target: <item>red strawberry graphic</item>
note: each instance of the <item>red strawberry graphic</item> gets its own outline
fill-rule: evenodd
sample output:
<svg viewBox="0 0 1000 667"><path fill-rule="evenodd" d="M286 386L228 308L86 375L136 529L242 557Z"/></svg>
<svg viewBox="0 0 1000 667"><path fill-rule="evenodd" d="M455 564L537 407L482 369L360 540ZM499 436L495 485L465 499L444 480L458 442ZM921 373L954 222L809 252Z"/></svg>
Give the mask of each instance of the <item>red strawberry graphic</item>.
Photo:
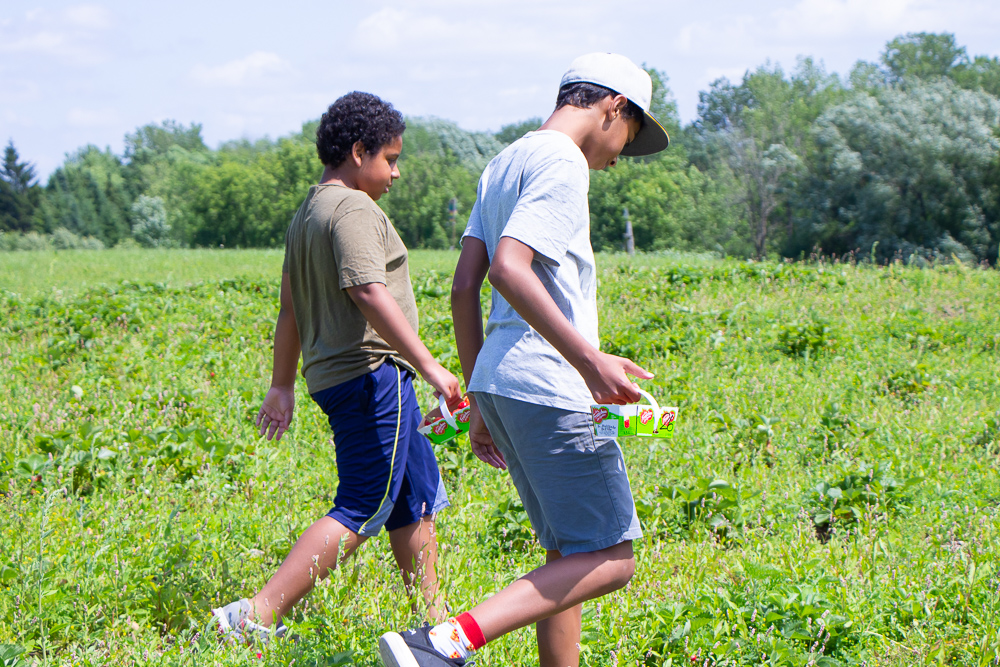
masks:
<svg viewBox="0 0 1000 667"><path fill-rule="evenodd" d="M598 424L602 422L608 417L609 413L609 408L601 406L603 407L596 407L592 409L592 413L595 424Z"/></svg>
<svg viewBox="0 0 1000 667"><path fill-rule="evenodd" d="M443 435L448 427L448 423L442 420L433 426L433 433L437 435Z"/></svg>
<svg viewBox="0 0 1000 667"><path fill-rule="evenodd" d="M644 425L653 419L653 409L642 409L639 415L640 423Z"/></svg>
<svg viewBox="0 0 1000 667"><path fill-rule="evenodd" d="M675 421L676 417L676 413L672 411L666 411L662 414L661 419L660 428L665 428Z"/></svg>
<svg viewBox="0 0 1000 667"><path fill-rule="evenodd" d="M456 421L462 423L468 423L471 418L471 411L467 409L460 412L455 415Z"/></svg>
<svg viewBox="0 0 1000 667"><path fill-rule="evenodd" d="M630 418L626 416L627 417L624 417L623 427L626 429L630 428L629 427L630 422Z"/></svg>

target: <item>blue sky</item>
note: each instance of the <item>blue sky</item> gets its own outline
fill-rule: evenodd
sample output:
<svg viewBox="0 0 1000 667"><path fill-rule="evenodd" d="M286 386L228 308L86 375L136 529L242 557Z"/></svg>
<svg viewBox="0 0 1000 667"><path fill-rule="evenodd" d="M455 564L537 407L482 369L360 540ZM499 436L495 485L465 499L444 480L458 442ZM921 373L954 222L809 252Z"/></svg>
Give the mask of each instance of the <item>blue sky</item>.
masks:
<svg viewBox="0 0 1000 667"><path fill-rule="evenodd" d="M843 75L857 59L875 60L890 38L911 31L953 32L971 54L1000 54L1000 3L995 0L842 0L647 2L512 0L414 0L407 2L217 2L182 0L163 3L119 2L7 2L0 10L0 142L11 138L44 177L63 161L65 154L89 143L121 153L124 134L143 124L166 119L201 123L208 145L240 137L280 136L299 129L303 121L315 118L339 95L356 88L382 95L408 115L433 115L454 120L467 129L486 130L550 112L561 73L576 55L595 50L615 51L667 72L684 122L695 117L698 91L720 75L734 79L769 60L791 70L800 54L812 56Z"/></svg>

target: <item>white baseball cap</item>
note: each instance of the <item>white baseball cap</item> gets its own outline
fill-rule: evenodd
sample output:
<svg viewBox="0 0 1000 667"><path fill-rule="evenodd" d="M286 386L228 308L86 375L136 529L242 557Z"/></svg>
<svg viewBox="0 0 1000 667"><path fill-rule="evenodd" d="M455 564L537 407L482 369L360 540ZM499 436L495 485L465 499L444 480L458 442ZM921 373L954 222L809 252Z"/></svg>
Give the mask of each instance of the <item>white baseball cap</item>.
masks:
<svg viewBox="0 0 1000 667"><path fill-rule="evenodd" d="M575 59L561 79L560 88L568 84L583 82L602 86L624 96L643 110L645 118L641 128L632 142L626 145L620 154L627 156L639 156L652 154L664 150L669 144L669 136L662 126L649 112L652 93L652 82L648 73L623 55L609 53L597 52L584 55Z"/></svg>

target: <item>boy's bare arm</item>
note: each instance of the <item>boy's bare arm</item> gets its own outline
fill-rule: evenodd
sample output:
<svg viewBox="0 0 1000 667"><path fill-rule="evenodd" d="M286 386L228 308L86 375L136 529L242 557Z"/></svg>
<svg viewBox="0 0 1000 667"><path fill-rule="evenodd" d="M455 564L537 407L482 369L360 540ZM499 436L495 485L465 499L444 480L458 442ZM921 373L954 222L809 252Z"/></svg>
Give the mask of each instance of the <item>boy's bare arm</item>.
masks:
<svg viewBox="0 0 1000 667"><path fill-rule="evenodd" d="M466 385L470 382L476 360L483 343L483 329L480 296L482 286L490 266L486 246L481 240L467 236L463 242L460 257L455 271L451 293L451 305L457 348Z"/></svg>
<svg viewBox="0 0 1000 667"><path fill-rule="evenodd" d="M480 292L489 268L489 260L486 246L482 241L473 237L466 237L462 244L462 251L455 272L451 293L451 304L456 342L466 386L470 383L477 357L483 345L483 330ZM469 436L472 450L481 460L498 469L507 469L504 457L496 447L483 420L474 396L470 393L471 415Z"/></svg>
<svg viewBox="0 0 1000 667"><path fill-rule="evenodd" d="M378 334L419 372L423 378L445 397L449 405L455 405L461 400L461 394L457 378L435 360L410 325L402 311L383 283L369 283L347 288L348 294Z"/></svg>
<svg viewBox="0 0 1000 667"><path fill-rule="evenodd" d="M625 374L648 380L654 376L630 360L601 352L590 344L573 326L559 309L531 267L535 251L529 246L508 236L500 240L488 274L490 282L526 321L563 355L581 374L597 403L622 404L637 402L640 396L634 384Z"/></svg>
<svg viewBox="0 0 1000 667"><path fill-rule="evenodd" d="M300 351L300 341L295 319L288 274L283 272L280 291L280 308L275 329L273 352L273 365L271 386L264 400L256 421L262 436L266 432L269 440L275 437L279 440L291 423L294 407L294 386Z"/></svg>

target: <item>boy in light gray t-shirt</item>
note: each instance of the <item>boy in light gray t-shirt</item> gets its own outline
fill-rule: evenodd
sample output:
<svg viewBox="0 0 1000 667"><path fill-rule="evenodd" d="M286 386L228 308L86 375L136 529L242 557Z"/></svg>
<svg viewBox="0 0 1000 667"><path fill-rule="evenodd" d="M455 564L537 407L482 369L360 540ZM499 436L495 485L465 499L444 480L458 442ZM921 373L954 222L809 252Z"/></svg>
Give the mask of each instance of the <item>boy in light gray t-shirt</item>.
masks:
<svg viewBox="0 0 1000 667"><path fill-rule="evenodd" d="M499 154L483 172L452 287L452 306L457 346L472 401L471 446L479 458L495 467L508 470L546 554L546 563L468 611L433 628L385 633L380 639L380 654L386 667L461 666L478 649L493 639L532 623L536 624L540 667L574 667L579 664L582 603L622 588L635 570L631 541L641 536L621 450L615 439L594 439L589 406L594 403L626 404L639 400L638 388L626 375L647 379L653 376L629 360L600 352L596 303L596 269L589 237L589 170L613 166L620 155L645 155L664 149L669 141L665 131L648 113L652 82L647 73L622 56L597 52L576 59L562 79L555 111L539 130L526 135ZM494 290L484 341L479 293L487 273Z"/></svg>
<svg viewBox="0 0 1000 667"><path fill-rule="evenodd" d="M595 264L589 236L589 210L588 206L589 168L586 157L569 136L556 130L541 130L529 133L495 158L481 176L476 202L462 241L471 237L485 243L488 256L494 256L501 237L513 238L532 248L536 256L532 268L565 317L593 348L599 347ZM578 371L495 290L485 340L476 360L468 389L569 411L588 412L592 394Z"/></svg>

